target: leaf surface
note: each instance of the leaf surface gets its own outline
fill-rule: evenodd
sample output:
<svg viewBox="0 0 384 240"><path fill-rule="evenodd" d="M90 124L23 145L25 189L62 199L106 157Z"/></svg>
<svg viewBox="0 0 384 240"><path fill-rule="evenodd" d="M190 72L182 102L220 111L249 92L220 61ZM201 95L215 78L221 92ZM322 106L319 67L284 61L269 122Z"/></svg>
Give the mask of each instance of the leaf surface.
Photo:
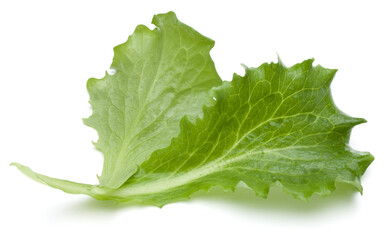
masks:
<svg viewBox="0 0 384 240"><path fill-rule="evenodd" d="M288 193L299 199L306 200L314 193L324 196L329 195L335 188L335 182L343 182L353 185L361 192L360 178L374 158L370 153L354 151L348 144L351 131L355 125L365 122L363 118L353 118L340 111L333 102L330 90L330 85L336 71L313 65L313 58L288 68L281 63L266 63L257 68L246 68L245 76L234 75L232 82L221 82L209 54L214 42L177 20L175 13L155 15L153 22L157 27L153 31L140 24L125 44L116 47L112 67L116 74L107 74L103 79L89 79L87 86L94 114L83 122L97 130L100 138L95 145L104 155L104 163L99 185L84 184L53 178L36 173L27 167L17 163L12 163L23 173L34 180L69 193L86 194L100 200L137 201L158 206L188 198L196 191L209 189L214 186L221 186L226 190L234 190L239 182L243 182L259 196L267 197L271 185L276 184Z"/></svg>
<svg viewBox="0 0 384 240"><path fill-rule="evenodd" d="M326 196L334 190L336 181L349 183L361 191L360 178L374 158L369 153L357 152L348 146L349 138L352 127L365 121L364 119L348 117L334 105L329 87L336 71L318 66L313 67L311 59L289 68L284 67L281 62L262 65L258 68L246 68L245 77L235 75L231 83L226 83L215 90L216 105L204 109L204 117L194 124L185 117L181 122L181 132L169 147L156 152L140 166L140 170L119 189L109 194L111 199L124 200L137 200L159 206L186 198L196 191L218 185L226 189L234 189L241 180L262 197L267 197L270 186L275 183L279 184L285 191L297 198L305 200L314 193Z"/></svg>
<svg viewBox="0 0 384 240"><path fill-rule="evenodd" d="M209 54L214 42L200 34L188 26L178 21L174 13L170 12L166 14L155 15L152 22L157 26L153 31L142 25L138 26L127 42L114 48L114 58L111 67L116 73L112 75L108 74L102 79L89 79L87 86L90 97L93 113L89 118L84 120L85 124L97 130L99 139L95 145L104 155L103 171L99 179L101 186L106 186L112 188L118 188L132 175L136 172L138 166L156 150L168 146L172 138L178 136L180 119L186 115L193 119L202 114L202 105L209 105L213 103L212 97L209 96L209 90L221 83Z"/></svg>
<svg viewBox="0 0 384 240"><path fill-rule="evenodd" d="M75 183L47 177L33 172L28 168L17 165L25 174L38 181L70 193L83 193L98 199L106 200L129 201L133 200L159 206L188 198L193 193L200 190L207 190L214 186L221 186L225 189L234 190L241 180L262 198L267 196L271 184L278 184L283 190L297 198L305 200L315 193L324 196L329 195L335 188L335 182L343 182L353 185L361 192L360 178L373 160L373 156L368 153L355 151L348 146L349 138L353 126L365 122L365 119L349 117L338 109L333 102L329 87L336 71L318 66L312 66L312 58L287 69L281 62L261 65L257 68L247 68L244 78L235 74L232 82L227 82L214 90L216 101L213 107L204 107L204 115L193 123L185 117L180 122L181 131L178 137L173 139L169 147L154 152L149 159L142 163L139 170L123 185L117 189Z"/></svg>

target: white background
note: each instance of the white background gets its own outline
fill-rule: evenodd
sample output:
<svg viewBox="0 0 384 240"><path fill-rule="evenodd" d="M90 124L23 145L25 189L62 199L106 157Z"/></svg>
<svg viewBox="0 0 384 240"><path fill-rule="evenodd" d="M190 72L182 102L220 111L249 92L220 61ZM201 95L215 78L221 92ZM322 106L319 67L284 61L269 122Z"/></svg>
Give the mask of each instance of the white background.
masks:
<svg viewBox="0 0 384 240"><path fill-rule="evenodd" d="M363 239L383 239L383 185L384 181L383 108L384 98L383 43L384 6L377 1L184 1L0 1L0 184L0 239L237 239ZM356 127L352 132L351 145L358 150L370 151L376 158L362 179L365 194L361 196L350 187L339 185L334 194L327 198L314 197L307 203L294 199L275 188L267 200L256 198L250 191L241 189L235 193L226 193L216 190L209 194L197 193L191 200L167 205L161 209L151 206L125 205L117 206L109 202L100 202L82 195L70 195L34 182L24 176L8 163L15 161L27 165L38 172L51 176L80 182L97 184L96 174L101 173L102 155L95 150L91 142L97 140L96 132L82 124L82 119L91 115L85 83L89 77L101 78L111 63L113 55L112 47L124 42L138 24L150 26L152 15L174 10L180 20L217 42L211 53L219 74L224 80L230 80L233 73L243 74L241 63L255 67L264 62L277 61L277 52L287 67L311 57L324 67L339 69L332 85L333 96L338 107L352 116L366 118L368 123Z"/></svg>

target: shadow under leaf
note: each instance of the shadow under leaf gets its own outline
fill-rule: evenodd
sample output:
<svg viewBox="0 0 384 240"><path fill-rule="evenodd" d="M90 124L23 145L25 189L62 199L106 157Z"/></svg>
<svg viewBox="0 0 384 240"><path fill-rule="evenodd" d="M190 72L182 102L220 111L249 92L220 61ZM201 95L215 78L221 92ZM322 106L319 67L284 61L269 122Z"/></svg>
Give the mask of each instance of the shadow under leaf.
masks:
<svg viewBox="0 0 384 240"><path fill-rule="evenodd" d="M317 211L328 208L345 207L353 205L355 198L359 194L353 186L345 183L336 183L336 189L330 196L324 197L314 194L307 202L296 199L290 195L282 191L279 187L275 186L271 187L268 197L265 199L255 196L254 192L245 186L238 186L234 192L225 192L220 188L213 188L208 192L199 191L191 196L191 202L201 201L206 202L216 202L237 207L245 208L248 210L264 210L276 212L284 212L307 213Z"/></svg>

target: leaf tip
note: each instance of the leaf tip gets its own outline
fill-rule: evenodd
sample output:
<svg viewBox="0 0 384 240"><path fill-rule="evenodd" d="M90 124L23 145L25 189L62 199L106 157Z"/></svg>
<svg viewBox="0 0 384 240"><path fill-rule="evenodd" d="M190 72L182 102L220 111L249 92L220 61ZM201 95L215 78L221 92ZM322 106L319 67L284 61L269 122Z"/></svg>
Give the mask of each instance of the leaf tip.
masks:
<svg viewBox="0 0 384 240"><path fill-rule="evenodd" d="M250 68L248 66L242 63L241 65L246 71Z"/></svg>
<svg viewBox="0 0 384 240"><path fill-rule="evenodd" d="M14 162L13 162L8 165L12 166L16 166L16 168L18 164L19 165L18 163Z"/></svg>
<svg viewBox="0 0 384 240"><path fill-rule="evenodd" d="M363 118L356 118L356 122L357 124L356 125L365 123L369 122L365 119Z"/></svg>
<svg viewBox="0 0 384 240"><path fill-rule="evenodd" d="M161 27L159 26L163 24L163 22L168 21L175 23L178 21L177 17L175 13L176 12L170 11L169 12L161 14L157 14L153 16L152 23L153 24L156 26Z"/></svg>
<svg viewBox="0 0 384 240"><path fill-rule="evenodd" d="M278 61L278 64L282 64L283 65L282 61L279 54L276 52L277 57Z"/></svg>

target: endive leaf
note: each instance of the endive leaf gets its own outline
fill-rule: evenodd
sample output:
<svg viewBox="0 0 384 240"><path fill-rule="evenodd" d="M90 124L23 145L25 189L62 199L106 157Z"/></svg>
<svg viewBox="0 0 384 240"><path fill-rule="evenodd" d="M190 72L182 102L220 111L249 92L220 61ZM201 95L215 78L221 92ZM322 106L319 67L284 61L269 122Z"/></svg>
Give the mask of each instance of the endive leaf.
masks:
<svg viewBox="0 0 384 240"><path fill-rule="evenodd" d="M89 118L84 120L85 124L96 129L100 138L95 145L104 155L104 162L102 174L99 178L100 184L111 188L117 188L136 172L137 168L144 160L148 159L151 153L169 145L172 138L178 136L180 119L185 115L193 119L202 114L202 106L212 104L214 100L209 95L209 90L221 83L209 53L214 44L213 41L203 36L188 26L178 21L174 13L170 12L166 14L155 15L152 22L159 28L151 30L142 25L138 26L127 42L114 48L114 58L111 67L116 73L112 75L108 74L102 79L89 79L87 86L90 97L93 113Z"/></svg>
<svg viewBox="0 0 384 240"><path fill-rule="evenodd" d="M240 180L255 191L260 197L266 197L271 184L277 183L287 192L297 198L305 200L314 193L321 195L329 195L335 188L335 181L345 182L354 185L361 191L360 178L374 158L371 154L355 151L348 146L349 138L352 127L366 121L363 119L350 117L339 110L333 102L329 88L336 71L318 66L312 66L313 59L310 59L287 69L281 62L262 65L258 68L247 68L244 78L235 74L231 83L227 83L215 90L216 105L204 109L204 117L193 123L185 117L181 122L181 132L169 147L156 152L140 166L140 171L130 179L119 189L109 194L112 199L137 200L156 205L162 205L188 197L193 192L219 185L226 189L234 189Z"/></svg>
<svg viewBox="0 0 384 240"><path fill-rule="evenodd" d="M335 182L343 182L353 185L361 192L360 178L373 160L373 156L368 153L355 151L348 146L351 129L356 125L366 121L363 119L350 117L339 110L333 102L330 91L330 85L336 71L318 66L312 66L312 58L287 69L281 62L261 65L257 68L246 68L245 76L234 75L232 82L227 82L213 91L217 102L211 107L204 107L204 114L202 118L190 122L186 116L180 122L181 131L178 137L173 139L169 147L154 152L149 159L141 164L139 170L118 189L81 184L50 178L33 172L24 166L17 165L23 172L36 180L70 193L83 193L98 199L124 201L134 200L159 206L187 198L196 191L209 189L213 186L221 186L225 189L234 189L241 180L259 196L266 197L272 184L278 184L283 190L297 198L305 200L315 193L325 196L330 194L335 188Z"/></svg>

